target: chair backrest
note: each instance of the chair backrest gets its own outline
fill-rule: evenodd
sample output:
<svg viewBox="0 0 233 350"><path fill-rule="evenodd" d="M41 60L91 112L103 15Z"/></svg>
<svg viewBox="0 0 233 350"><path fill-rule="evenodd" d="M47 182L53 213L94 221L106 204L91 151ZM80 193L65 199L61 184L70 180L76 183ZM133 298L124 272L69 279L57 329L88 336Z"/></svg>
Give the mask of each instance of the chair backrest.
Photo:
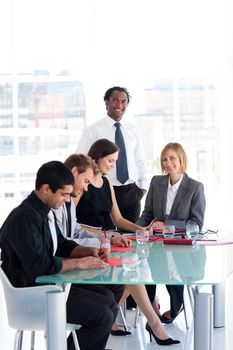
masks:
<svg viewBox="0 0 233 350"><path fill-rule="evenodd" d="M44 330L46 325L46 292L59 290L59 287L53 285L39 286L33 287L17 288L13 287L0 265L0 278L3 287L6 305L9 326L16 329L27 330Z"/></svg>

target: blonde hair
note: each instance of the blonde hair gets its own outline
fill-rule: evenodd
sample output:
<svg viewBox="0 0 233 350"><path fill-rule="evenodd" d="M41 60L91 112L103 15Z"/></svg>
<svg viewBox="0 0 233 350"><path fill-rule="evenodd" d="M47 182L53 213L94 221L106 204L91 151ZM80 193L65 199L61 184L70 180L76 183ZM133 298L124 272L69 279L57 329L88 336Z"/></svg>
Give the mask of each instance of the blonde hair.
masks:
<svg viewBox="0 0 233 350"><path fill-rule="evenodd" d="M163 164L163 159L165 155L165 153L169 150L171 150L175 152L179 158L181 166L180 170L181 170L182 173L185 173L187 169L188 161L187 156L181 144L177 143L168 143L163 149L160 156L160 164L162 172L165 173L165 170Z"/></svg>

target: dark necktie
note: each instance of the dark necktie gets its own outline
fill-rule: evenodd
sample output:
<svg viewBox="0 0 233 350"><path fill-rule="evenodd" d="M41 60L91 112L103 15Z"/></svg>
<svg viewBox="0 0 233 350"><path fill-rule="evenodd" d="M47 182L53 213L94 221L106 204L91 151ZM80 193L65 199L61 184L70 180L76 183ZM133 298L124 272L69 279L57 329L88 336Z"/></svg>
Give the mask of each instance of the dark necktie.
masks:
<svg viewBox="0 0 233 350"><path fill-rule="evenodd" d="M71 237L71 202L65 202L67 214L67 236L70 237Z"/></svg>
<svg viewBox="0 0 233 350"><path fill-rule="evenodd" d="M127 163L125 145L124 140L121 129L121 124L119 123L115 123L116 130L115 135L115 142L117 146L118 146L120 150L117 162L116 163L116 172L118 181L122 183L123 184L127 181L129 177Z"/></svg>

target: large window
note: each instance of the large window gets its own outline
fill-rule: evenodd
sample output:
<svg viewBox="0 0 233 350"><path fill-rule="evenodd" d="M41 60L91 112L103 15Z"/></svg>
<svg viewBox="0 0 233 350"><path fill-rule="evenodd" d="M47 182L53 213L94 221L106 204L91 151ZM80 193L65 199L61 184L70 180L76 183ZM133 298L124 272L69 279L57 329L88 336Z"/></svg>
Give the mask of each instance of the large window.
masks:
<svg viewBox="0 0 233 350"><path fill-rule="evenodd" d="M142 130L145 150L151 175L159 173L159 155L162 148L169 141L179 141L185 146L189 160L188 174L204 183L207 200L206 226L223 230L228 229L228 218L231 214L231 200L233 192L230 180L232 172L231 151L233 144L231 129L233 78L232 26L231 21L232 8L230 0L203 1L199 0L139 0L135 1L127 0L86 0L10 0L0 2L0 39L1 45L0 66L0 175L1 223L9 211L16 205L33 189L36 171L43 162L54 159L64 160L68 155L76 151L78 140L84 127L105 115L103 97L105 90L114 85L124 86L129 89L132 99L127 113Z"/></svg>

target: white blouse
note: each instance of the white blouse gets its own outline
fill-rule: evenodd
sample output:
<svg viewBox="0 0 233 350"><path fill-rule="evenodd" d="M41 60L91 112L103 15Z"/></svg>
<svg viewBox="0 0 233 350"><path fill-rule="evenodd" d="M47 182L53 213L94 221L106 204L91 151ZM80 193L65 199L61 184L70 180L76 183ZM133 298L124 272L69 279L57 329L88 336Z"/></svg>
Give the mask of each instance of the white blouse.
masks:
<svg viewBox="0 0 233 350"><path fill-rule="evenodd" d="M170 176L169 178L168 187L167 196L166 211L166 215L169 215L174 201L178 190L182 180L183 176L182 174L182 176L179 180L175 185L171 185L170 180Z"/></svg>

